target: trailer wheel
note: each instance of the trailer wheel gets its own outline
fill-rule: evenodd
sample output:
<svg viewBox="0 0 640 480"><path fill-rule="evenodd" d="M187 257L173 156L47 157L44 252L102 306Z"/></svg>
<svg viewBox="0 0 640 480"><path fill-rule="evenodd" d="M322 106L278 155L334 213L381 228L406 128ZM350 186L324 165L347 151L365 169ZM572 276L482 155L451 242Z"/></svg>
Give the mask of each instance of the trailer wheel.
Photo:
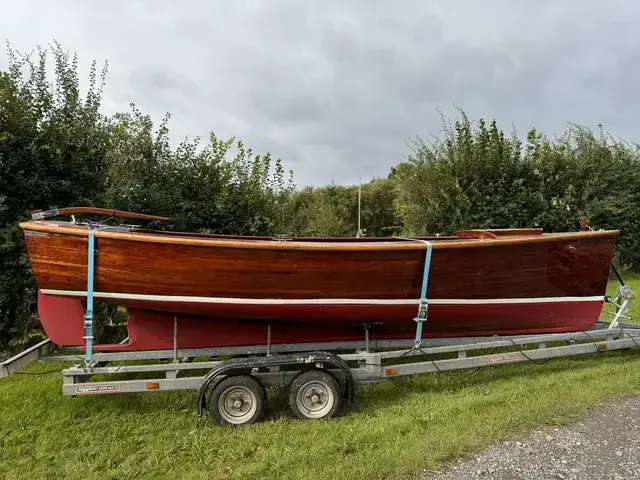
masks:
<svg viewBox="0 0 640 480"><path fill-rule="evenodd" d="M338 415L342 406L342 390L336 378L330 373L324 370L309 370L299 374L293 381L290 388L289 402L290 408L294 416L300 419L313 419L332 418Z"/></svg>
<svg viewBox="0 0 640 480"><path fill-rule="evenodd" d="M254 377L247 375L238 375L226 378L218 383L211 392L209 405L211 418L220 425L226 425L241 426L256 423L262 420L266 413L266 393L263 385Z"/></svg>

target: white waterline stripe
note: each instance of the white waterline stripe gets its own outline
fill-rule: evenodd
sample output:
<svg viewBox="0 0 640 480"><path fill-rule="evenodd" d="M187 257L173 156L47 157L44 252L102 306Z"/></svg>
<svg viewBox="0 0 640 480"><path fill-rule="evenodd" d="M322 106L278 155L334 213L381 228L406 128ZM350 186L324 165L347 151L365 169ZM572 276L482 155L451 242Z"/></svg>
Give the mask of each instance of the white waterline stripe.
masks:
<svg viewBox="0 0 640 480"><path fill-rule="evenodd" d="M135 294L103 292L93 292L96 298L111 299L134 300L162 302L193 303L226 304L269 305L311 305L315 304L326 305L418 305L421 299L275 299L230 298L216 297L174 296ZM561 297L509 298L487 299L428 299L428 303L434 305L516 304L578 302L603 301L605 296L571 297ZM42 293L46 295L81 297L86 297L86 291L74 291L43 289Z"/></svg>

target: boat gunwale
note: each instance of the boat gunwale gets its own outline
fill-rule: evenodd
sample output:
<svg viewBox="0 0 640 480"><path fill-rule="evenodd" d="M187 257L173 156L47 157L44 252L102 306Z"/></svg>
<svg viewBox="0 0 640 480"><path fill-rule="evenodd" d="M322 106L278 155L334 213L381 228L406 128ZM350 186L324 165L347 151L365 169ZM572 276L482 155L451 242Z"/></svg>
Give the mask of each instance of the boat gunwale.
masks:
<svg viewBox="0 0 640 480"><path fill-rule="evenodd" d="M349 243L329 242L325 243L300 241L290 242L285 239L261 240L252 240L250 236L245 239L227 240L210 238L204 239L188 238L166 235L161 231L154 233L117 232L107 230L95 230L95 237L109 239L150 243L243 249L327 251L363 251L426 250L425 240L418 239L391 237L389 242L367 242ZM560 240L578 240L588 238L597 238L618 237L620 230L600 230L598 231L587 231L552 233L547 233L540 235L516 236L506 236L493 239L467 239L453 240L447 239L430 241L433 249L503 246L552 242ZM75 236L88 237L89 233L88 228L68 227L41 221L29 221L18 224L22 230Z"/></svg>

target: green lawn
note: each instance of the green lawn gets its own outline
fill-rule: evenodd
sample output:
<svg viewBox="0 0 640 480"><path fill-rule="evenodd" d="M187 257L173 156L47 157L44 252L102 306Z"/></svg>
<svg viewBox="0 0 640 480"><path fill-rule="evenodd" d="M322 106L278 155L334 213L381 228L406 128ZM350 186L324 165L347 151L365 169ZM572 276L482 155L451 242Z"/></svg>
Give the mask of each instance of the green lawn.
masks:
<svg viewBox="0 0 640 480"><path fill-rule="evenodd" d="M342 479L397 478L422 468L432 468L457 455L469 453L492 440L516 437L534 423L559 423L578 419L588 408L608 398L640 391L640 353L635 350L549 361L544 364L503 365L467 373L426 375L357 387L355 407L345 411L342 418L327 421L305 422L290 419L286 410L286 391L271 396L267 422L242 429L218 427L195 415L195 394L191 392L168 392L73 398L61 396L61 374L15 375L0 381L0 478L189 478L200 479L317 478ZM24 371L31 373L50 371L62 365L34 364ZM627 281L640 293L640 276ZM631 313L640 318L640 298Z"/></svg>

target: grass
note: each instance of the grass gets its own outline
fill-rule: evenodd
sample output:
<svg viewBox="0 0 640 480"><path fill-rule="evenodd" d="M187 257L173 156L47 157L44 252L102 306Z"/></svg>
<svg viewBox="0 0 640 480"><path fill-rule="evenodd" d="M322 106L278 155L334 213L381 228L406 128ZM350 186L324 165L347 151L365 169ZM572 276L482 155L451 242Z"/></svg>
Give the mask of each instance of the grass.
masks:
<svg viewBox="0 0 640 480"><path fill-rule="evenodd" d="M195 415L195 395L191 392L167 392L72 398L62 396L60 373L43 373L63 365L33 364L24 371L43 375L15 375L0 381L0 478L176 478L195 479L326 478L339 479L400 478L422 468L430 469L456 456L467 454L496 439L515 438L536 423L558 424L582 418L587 408L609 398L640 392L640 354L635 350L554 360L543 364L504 365L475 371L401 378L382 383L357 387L355 407L345 411L343 418L317 422L292 421L286 410L286 391L277 391L270 396L268 421L245 429L218 427ZM628 281L640 293L640 276ZM632 314L640 318L640 299Z"/></svg>

